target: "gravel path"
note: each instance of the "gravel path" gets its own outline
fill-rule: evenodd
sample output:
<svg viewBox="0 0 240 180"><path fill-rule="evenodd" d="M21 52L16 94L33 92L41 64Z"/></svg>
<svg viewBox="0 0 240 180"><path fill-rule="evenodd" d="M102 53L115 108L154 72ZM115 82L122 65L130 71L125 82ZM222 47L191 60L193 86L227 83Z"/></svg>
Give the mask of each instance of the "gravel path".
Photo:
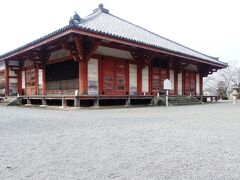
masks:
<svg viewBox="0 0 240 180"><path fill-rule="evenodd" d="M70 110L66 111L35 108L11 107L0 107L0 179L66 179L142 179L187 179L191 180L198 179L240 179L240 105L235 105L228 103L174 107L150 107L95 110L96 109Z"/></svg>

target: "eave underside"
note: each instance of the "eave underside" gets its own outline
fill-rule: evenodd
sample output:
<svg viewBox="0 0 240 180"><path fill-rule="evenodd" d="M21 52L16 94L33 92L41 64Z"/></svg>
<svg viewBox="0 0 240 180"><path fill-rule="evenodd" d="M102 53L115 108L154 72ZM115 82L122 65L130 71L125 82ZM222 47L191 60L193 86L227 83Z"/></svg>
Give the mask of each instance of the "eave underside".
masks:
<svg viewBox="0 0 240 180"><path fill-rule="evenodd" d="M11 52L0 57L0 61L18 60L20 61L26 59L31 59L36 57L41 59L43 53L48 54L57 49L62 47L62 43L68 41L72 41L73 37L80 37L84 36L92 38L102 42L105 41L110 42L115 46L119 48L137 49L153 53L156 55L166 56L170 59L179 61L180 60L189 63L189 62L194 63L205 65L208 67L206 71L216 71L217 69L221 69L227 67L227 64L223 63L219 61L219 63L210 61L175 52L157 48L136 42L132 42L127 40L117 38L105 35L89 32L74 28L70 28L63 31L59 33L54 33L41 39L34 44L29 45L18 49Z"/></svg>

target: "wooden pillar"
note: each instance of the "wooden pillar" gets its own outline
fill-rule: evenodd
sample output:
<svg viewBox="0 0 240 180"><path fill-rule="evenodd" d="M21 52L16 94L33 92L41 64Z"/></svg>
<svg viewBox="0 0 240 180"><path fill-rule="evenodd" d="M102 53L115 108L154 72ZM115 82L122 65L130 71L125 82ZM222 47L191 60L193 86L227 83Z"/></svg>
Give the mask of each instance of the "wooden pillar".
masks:
<svg viewBox="0 0 240 180"><path fill-rule="evenodd" d="M178 72L175 68L174 73L174 95L178 95Z"/></svg>
<svg viewBox="0 0 240 180"><path fill-rule="evenodd" d="M103 59L100 59L99 57L98 62L98 71L99 83L98 81L99 85L98 83L99 90L98 94L101 95L103 94Z"/></svg>
<svg viewBox="0 0 240 180"><path fill-rule="evenodd" d="M17 73L19 74L17 74L18 78L18 94L21 95L22 95L22 69L19 69Z"/></svg>
<svg viewBox="0 0 240 180"><path fill-rule="evenodd" d="M128 96L126 100L126 106L130 106L131 104L131 100L129 96Z"/></svg>
<svg viewBox="0 0 240 180"><path fill-rule="evenodd" d="M185 71L182 71L182 95L185 95Z"/></svg>
<svg viewBox="0 0 240 180"><path fill-rule="evenodd" d="M35 67L35 95L39 95L39 72L38 69L39 71L39 67L37 64Z"/></svg>
<svg viewBox="0 0 240 180"><path fill-rule="evenodd" d="M149 92L151 96L153 94L152 87L152 63L150 63L149 68Z"/></svg>
<svg viewBox="0 0 240 180"><path fill-rule="evenodd" d="M74 99L74 107L80 107L80 98L76 96Z"/></svg>
<svg viewBox="0 0 240 180"><path fill-rule="evenodd" d="M143 64L139 63L137 65L137 93L138 95L142 95L142 65Z"/></svg>
<svg viewBox="0 0 240 180"><path fill-rule="evenodd" d="M45 89L47 89L46 84L46 65L44 65L42 69L42 74L43 78L42 76L43 81L43 85L42 89L43 87L43 93L42 91L43 95L46 95L47 94L47 90Z"/></svg>
<svg viewBox="0 0 240 180"><path fill-rule="evenodd" d="M129 72L129 63L127 60L126 64L127 62L126 66L126 70L125 74L126 80L126 94L129 95L130 91L129 86L130 88L129 81L130 77Z"/></svg>
<svg viewBox="0 0 240 180"><path fill-rule="evenodd" d="M67 104L66 100L64 96L62 96L62 106L61 107L63 108L67 106Z"/></svg>
<svg viewBox="0 0 240 180"><path fill-rule="evenodd" d="M46 106L47 104L47 102L45 98L40 99L42 100L42 106Z"/></svg>
<svg viewBox="0 0 240 180"><path fill-rule="evenodd" d="M6 79L5 84L5 96L9 96L9 68L8 63L9 62L5 61L5 75Z"/></svg>
<svg viewBox="0 0 240 180"><path fill-rule="evenodd" d="M88 62L87 60L83 60L79 62L79 93L82 95L87 95L88 93Z"/></svg>
<svg viewBox="0 0 240 180"><path fill-rule="evenodd" d="M96 99L94 99L94 107L99 107L99 97L96 97Z"/></svg>
<svg viewBox="0 0 240 180"><path fill-rule="evenodd" d="M31 105L31 101L29 97L27 99L27 105Z"/></svg>
<svg viewBox="0 0 240 180"><path fill-rule="evenodd" d="M199 75L200 79L199 83L200 81L200 86L199 84L200 90L200 95L203 95L203 77L200 73Z"/></svg>

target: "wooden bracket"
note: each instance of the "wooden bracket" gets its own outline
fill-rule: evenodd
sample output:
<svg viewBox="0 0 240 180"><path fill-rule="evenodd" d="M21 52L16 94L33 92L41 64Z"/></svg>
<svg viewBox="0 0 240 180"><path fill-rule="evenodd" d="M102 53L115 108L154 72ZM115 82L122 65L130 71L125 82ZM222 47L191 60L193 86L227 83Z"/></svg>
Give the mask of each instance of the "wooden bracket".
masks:
<svg viewBox="0 0 240 180"><path fill-rule="evenodd" d="M48 49L47 51L47 48L42 48L44 49L39 50L36 55L36 50L35 53L29 53L24 56L25 57L21 59L27 60L29 60L33 61L34 66L35 65L40 65L44 66L46 64L50 57L51 53Z"/></svg>
<svg viewBox="0 0 240 180"><path fill-rule="evenodd" d="M152 52L140 49L136 49L136 50L131 51L131 54L136 61L143 66L143 68L147 65L149 65L154 57L155 57L156 53L154 52Z"/></svg>
<svg viewBox="0 0 240 180"><path fill-rule="evenodd" d="M76 36L72 37L73 41L70 42L64 41L61 42L62 47L70 52L70 54L76 62L77 61L88 61L90 57L94 54L98 47L101 41L100 40L87 37L83 36Z"/></svg>

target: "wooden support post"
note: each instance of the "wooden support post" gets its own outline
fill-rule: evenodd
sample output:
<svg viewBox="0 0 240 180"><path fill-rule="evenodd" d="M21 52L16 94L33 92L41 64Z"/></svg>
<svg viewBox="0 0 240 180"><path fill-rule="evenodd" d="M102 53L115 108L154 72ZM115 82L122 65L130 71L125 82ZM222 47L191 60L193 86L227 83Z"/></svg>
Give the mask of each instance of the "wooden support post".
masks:
<svg viewBox="0 0 240 180"><path fill-rule="evenodd" d="M178 73L176 69L174 71L174 95L178 95Z"/></svg>
<svg viewBox="0 0 240 180"><path fill-rule="evenodd" d="M80 98L76 96L74 99L74 107L80 107Z"/></svg>
<svg viewBox="0 0 240 180"><path fill-rule="evenodd" d="M149 68L149 92L152 96L153 93L152 88L152 63L150 63Z"/></svg>
<svg viewBox="0 0 240 180"><path fill-rule="evenodd" d="M40 99L42 100L42 106L46 106L47 104L47 102L45 98Z"/></svg>
<svg viewBox="0 0 240 180"><path fill-rule="evenodd" d="M137 65L137 93L138 95L142 95L142 65L143 64L139 63Z"/></svg>
<svg viewBox="0 0 240 180"><path fill-rule="evenodd" d="M67 106L66 100L64 96L62 96L62 104L61 108L63 108Z"/></svg>
<svg viewBox="0 0 240 180"><path fill-rule="evenodd" d="M5 84L5 96L9 96L9 68L8 63L9 62L5 61L5 75L6 79Z"/></svg>
<svg viewBox="0 0 240 180"><path fill-rule="evenodd" d="M154 97L152 97L150 104L150 105L154 105Z"/></svg>
<svg viewBox="0 0 240 180"><path fill-rule="evenodd" d="M20 68L17 72L17 76L18 86L18 94L21 95L22 95L22 71Z"/></svg>
<svg viewBox="0 0 240 180"><path fill-rule="evenodd" d="M46 88L47 90L46 83L46 67L45 64L42 70L43 75L42 79L43 77L43 88L42 86L43 90L43 95L47 95L47 92Z"/></svg>
<svg viewBox="0 0 240 180"><path fill-rule="evenodd" d="M29 97L27 99L27 105L31 105L31 101Z"/></svg>
<svg viewBox="0 0 240 180"><path fill-rule="evenodd" d="M185 92L185 71L182 71L182 95L186 95Z"/></svg>
<svg viewBox="0 0 240 180"><path fill-rule="evenodd" d="M39 95L39 67L37 64L35 67L35 95Z"/></svg>
<svg viewBox="0 0 240 180"><path fill-rule="evenodd" d="M131 100L129 95L126 100L126 106L132 105L131 104Z"/></svg>
<svg viewBox="0 0 240 180"><path fill-rule="evenodd" d="M95 100L94 98L94 107L99 107L99 98L97 96Z"/></svg>
<svg viewBox="0 0 240 180"><path fill-rule="evenodd" d="M98 82L99 89L98 94L101 95L103 94L103 61L100 57L98 60L98 70L99 84Z"/></svg>
<svg viewBox="0 0 240 180"><path fill-rule="evenodd" d="M79 91L81 95L87 95L88 93L88 69L87 71L88 67L88 62L84 60L85 61L80 61L79 66Z"/></svg>
<svg viewBox="0 0 240 180"><path fill-rule="evenodd" d="M200 86L199 84L200 88L200 95L203 95L203 77L200 73L199 78L200 76Z"/></svg>

